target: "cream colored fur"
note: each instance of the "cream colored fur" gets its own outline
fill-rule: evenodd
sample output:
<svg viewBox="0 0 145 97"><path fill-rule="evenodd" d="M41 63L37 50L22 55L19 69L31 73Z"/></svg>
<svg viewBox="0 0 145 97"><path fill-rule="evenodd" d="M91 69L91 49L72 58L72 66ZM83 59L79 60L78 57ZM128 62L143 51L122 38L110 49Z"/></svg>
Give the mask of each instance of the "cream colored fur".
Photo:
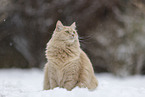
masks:
<svg viewBox="0 0 145 97"><path fill-rule="evenodd" d="M92 65L89 59L82 49L81 50L80 46L77 33L75 29L75 23L74 23L70 26L63 26L63 25L59 20L56 25L56 28L50 40L47 45L46 56L48 61L45 66L44 86L43 89L45 90L52 89L56 87L65 88L68 90L72 90L73 88L77 86L82 87L86 87L91 90L95 89L98 85L98 83L94 74L94 72L92 66Z"/></svg>

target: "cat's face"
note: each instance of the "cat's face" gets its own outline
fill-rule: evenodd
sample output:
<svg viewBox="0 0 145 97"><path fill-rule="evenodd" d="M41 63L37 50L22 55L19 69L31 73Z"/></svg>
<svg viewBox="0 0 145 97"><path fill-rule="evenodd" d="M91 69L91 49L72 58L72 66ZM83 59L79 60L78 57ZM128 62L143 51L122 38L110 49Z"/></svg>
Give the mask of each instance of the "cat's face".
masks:
<svg viewBox="0 0 145 97"><path fill-rule="evenodd" d="M78 35L75 29L76 27L75 22L70 26L63 26L63 25L59 20L56 25L56 30L55 28L54 34L55 38L59 41L63 41L72 43L78 40Z"/></svg>

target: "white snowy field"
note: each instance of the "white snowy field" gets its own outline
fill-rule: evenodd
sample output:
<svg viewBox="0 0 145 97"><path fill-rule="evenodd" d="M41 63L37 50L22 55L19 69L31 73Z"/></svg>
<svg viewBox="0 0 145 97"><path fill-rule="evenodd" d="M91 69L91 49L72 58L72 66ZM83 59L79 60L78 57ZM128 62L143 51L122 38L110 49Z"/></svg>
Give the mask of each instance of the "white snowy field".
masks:
<svg viewBox="0 0 145 97"><path fill-rule="evenodd" d="M72 91L68 91L64 89L60 88L56 88L52 90L43 91L42 89L43 83L43 71L38 69L30 69L26 70L18 69L0 69L0 97L145 97L145 76L135 76L124 78L114 77L113 75L109 74L96 74L96 76L99 82L99 85L97 89L93 91L88 91L88 89L82 88L75 87Z"/></svg>

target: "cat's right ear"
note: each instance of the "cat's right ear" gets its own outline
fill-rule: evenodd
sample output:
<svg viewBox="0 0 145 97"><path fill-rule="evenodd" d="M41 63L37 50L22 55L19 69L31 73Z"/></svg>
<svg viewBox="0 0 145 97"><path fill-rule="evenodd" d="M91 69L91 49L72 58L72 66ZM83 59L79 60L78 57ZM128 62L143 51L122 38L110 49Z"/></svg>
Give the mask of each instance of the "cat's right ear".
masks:
<svg viewBox="0 0 145 97"><path fill-rule="evenodd" d="M59 19L56 24L56 29L54 29L58 32L62 30L64 26L63 25Z"/></svg>

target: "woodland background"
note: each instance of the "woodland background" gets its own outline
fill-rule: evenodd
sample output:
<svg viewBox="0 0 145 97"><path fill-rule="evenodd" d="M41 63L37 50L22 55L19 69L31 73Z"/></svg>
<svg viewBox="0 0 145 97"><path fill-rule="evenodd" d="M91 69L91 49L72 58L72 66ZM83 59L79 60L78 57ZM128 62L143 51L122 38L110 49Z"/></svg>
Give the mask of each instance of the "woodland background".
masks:
<svg viewBox="0 0 145 97"><path fill-rule="evenodd" d="M123 76L138 74L145 74L145 0L0 0L0 68L10 68L14 67L21 68L30 68L34 67L43 68L46 61L45 54L45 50L46 44L49 40L55 27L56 21L61 20L64 25L69 25L76 22L78 32L80 37L81 47L88 55L92 62L95 72L110 72L116 75Z"/></svg>

